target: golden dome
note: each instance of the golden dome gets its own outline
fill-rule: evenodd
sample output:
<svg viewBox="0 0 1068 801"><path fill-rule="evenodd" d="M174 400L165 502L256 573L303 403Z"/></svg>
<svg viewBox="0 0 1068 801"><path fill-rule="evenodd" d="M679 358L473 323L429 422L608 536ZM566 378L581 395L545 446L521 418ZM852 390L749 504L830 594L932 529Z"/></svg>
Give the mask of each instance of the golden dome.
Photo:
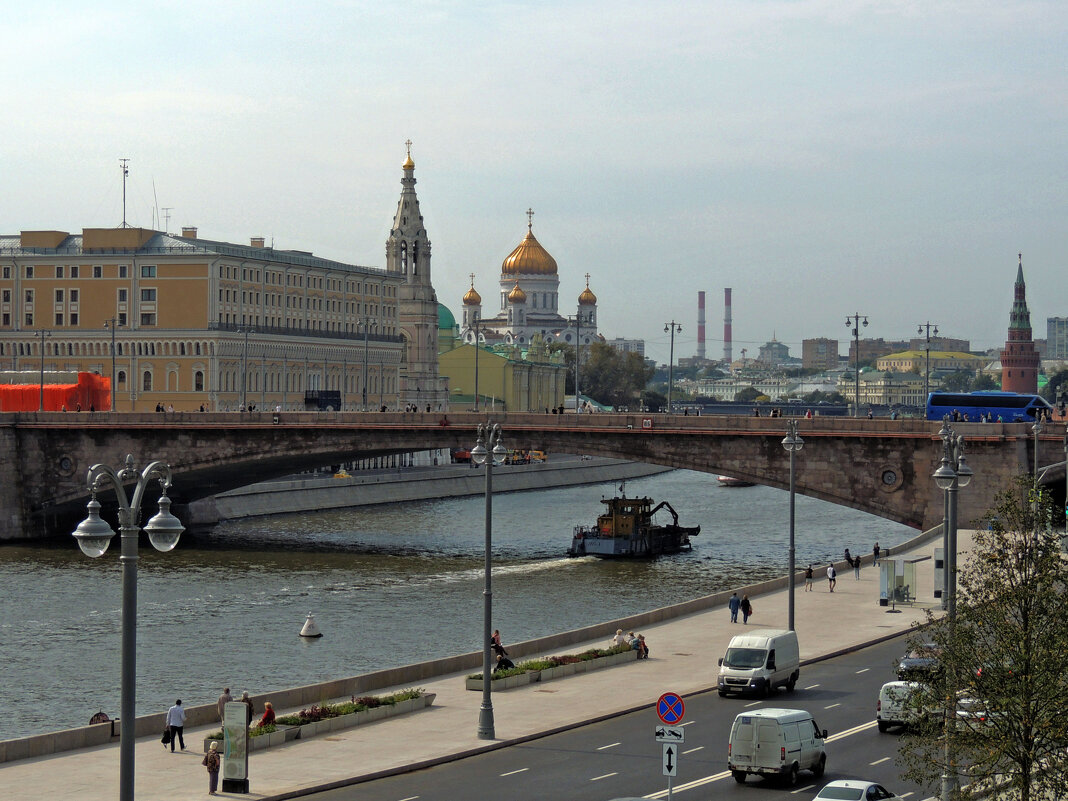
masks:
<svg viewBox="0 0 1068 801"><path fill-rule="evenodd" d="M578 303L581 305L596 305L597 301L596 297L589 287L588 278L585 289L580 294L578 298Z"/></svg>
<svg viewBox="0 0 1068 801"><path fill-rule="evenodd" d="M533 235L528 224L528 233L521 242L502 263L502 274L523 275L556 275L558 270L556 261L540 244Z"/></svg>
<svg viewBox="0 0 1068 801"><path fill-rule="evenodd" d="M407 170L414 169L414 161L411 159L410 152L402 165L402 169Z"/></svg>
<svg viewBox="0 0 1068 801"><path fill-rule="evenodd" d="M481 305L481 298L472 285L472 286L463 297L463 305Z"/></svg>
<svg viewBox="0 0 1068 801"><path fill-rule="evenodd" d="M513 289L508 293L507 300L511 303L525 303L527 298L526 293L520 287L518 281L517 281Z"/></svg>

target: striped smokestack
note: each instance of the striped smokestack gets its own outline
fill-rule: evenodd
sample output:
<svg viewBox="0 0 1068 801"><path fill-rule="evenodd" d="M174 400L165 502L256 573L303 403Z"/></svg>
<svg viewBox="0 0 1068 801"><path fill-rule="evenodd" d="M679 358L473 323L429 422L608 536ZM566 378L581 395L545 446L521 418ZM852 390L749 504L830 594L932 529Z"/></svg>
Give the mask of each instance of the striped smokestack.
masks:
<svg viewBox="0 0 1068 801"><path fill-rule="evenodd" d="M732 335L731 288L724 288L725 315L724 320L724 358L728 365L732 362Z"/></svg>
<svg viewBox="0 0 1068 801"><path fill-rule="evenodd" d="M697 357L699 361L704 361L706 357L705 346L705 291L698 291L698 298L697 342Z"/></svg>

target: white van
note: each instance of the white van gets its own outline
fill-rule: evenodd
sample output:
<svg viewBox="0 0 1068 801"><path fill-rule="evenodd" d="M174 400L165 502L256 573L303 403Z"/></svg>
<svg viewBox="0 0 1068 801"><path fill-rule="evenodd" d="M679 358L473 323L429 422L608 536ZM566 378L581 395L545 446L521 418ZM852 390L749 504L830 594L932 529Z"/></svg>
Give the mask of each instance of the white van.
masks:
<svg viewBox="0 0 1068 801"><path fill-rule="evenodd" d="M740 713L735 719L731 729L728 750L728 767L737 782L744 783L749 773L782 778L789 786L796 785L799 770L810 770L817 780L824 774L826 761L824 743L828 731L819 729L810 713L802 710L769 708Z"/></svg>
<svg viewBox="0 0 1068 801"><path fill-rule="evenodd" d="M880 688L876 711L878 728L880 732L885 732L892 726L908 726L918 724L923 716L923 712L912 702L916 692L920 687L920 683L909 681L892 681L884 684Z"/></svg>
<svg viewBox="0 0 1068 801"><path fill-rule="evenodd" d="M733 692L751 692L765 696L778 687L784 685L792 693L799 676L799 648L796 632L782 629L760 629L732 637L724 657L719 660L718 692L721 697Z"/></svg>

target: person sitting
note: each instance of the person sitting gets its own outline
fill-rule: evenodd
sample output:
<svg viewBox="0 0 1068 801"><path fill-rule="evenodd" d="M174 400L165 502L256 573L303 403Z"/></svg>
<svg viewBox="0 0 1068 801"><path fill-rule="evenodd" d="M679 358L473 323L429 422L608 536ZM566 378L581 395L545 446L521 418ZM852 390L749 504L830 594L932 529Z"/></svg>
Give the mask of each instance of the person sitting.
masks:
<svg viewBox="0 0 1068 801"><path fill-rule="evenodd" d="M638 659L648 659L649 651L645 641L644 635L638 635L636 642L637 643Z"/></svg>
<svg viewBox="0 0 1068 801"><path fill-rule="evenodd" d="M615 635L611 641L612 647L617 647L624 644L625 640L622 629L618 629Z"/></svg>
<svg viewBox="0 0 1068 801"><path fill-rule="evenodd" d="M272 703L269 701L265 703L265 710L258 724L261 727L274 724L276 716L273 707Z"/></svg>
<svg viewBox="0 0 1068 801"><path fill-rule="evenodd" d="M497 659L497 663L493 670L493 673L514 668L515 666L513 662L509 658L503 654L498 654Z"/></svg>

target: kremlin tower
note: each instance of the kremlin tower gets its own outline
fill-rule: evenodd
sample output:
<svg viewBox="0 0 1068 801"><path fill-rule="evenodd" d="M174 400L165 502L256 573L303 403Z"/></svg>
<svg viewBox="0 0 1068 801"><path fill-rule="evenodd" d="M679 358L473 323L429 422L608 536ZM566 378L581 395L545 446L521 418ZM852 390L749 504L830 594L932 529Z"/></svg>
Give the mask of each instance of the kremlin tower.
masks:
<svg viewBox="0 0 1068 801"><path fill-rule="evenodd" d="M1014 289L1014 299L1010 315L1010 323L1005 347L1001 352L1002 378L1001 387L1003 391L1032 394L1037 392L1037 383L1040 358L1033 341L1029 312L1026 301L1026 289L1022 269L1022 255L1020 253L1018 271Z"/></svg>

